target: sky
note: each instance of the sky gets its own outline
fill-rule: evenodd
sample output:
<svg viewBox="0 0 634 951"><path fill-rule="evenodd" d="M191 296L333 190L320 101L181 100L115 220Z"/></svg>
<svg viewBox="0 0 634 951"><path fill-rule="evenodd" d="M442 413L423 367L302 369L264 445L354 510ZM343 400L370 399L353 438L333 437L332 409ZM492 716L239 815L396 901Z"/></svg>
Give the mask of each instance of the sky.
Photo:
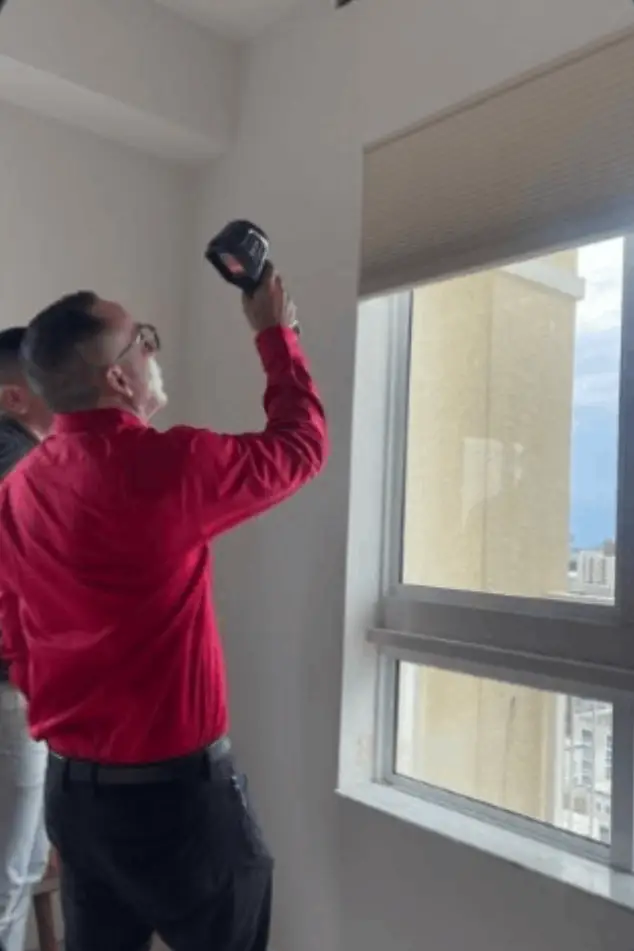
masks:
<svg viewBox="0 0 634 951"><path fill-rule="evenodd" d="M616 506L618 409L623 265L623 239L612 239L580 249L579 255L579 272L586 282L586 295L577 308L572 440L570 529L573 546L577 548L596 547L615 534Z"/></svg>

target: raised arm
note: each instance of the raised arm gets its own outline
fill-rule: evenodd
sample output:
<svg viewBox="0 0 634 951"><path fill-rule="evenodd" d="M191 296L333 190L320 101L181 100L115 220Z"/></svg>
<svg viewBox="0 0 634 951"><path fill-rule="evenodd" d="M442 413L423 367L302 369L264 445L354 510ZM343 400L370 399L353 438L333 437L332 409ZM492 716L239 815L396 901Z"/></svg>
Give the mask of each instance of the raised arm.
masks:
<svg viewBox="0 0 634 951"><path fill-rule="evenodd" d="M319 473L326 461L328 446L327 428L324 411L296 333L291 328L295 320L295 309L286 296L278 276L271 275L267 285L250 301L244 300L245 313L256 335L256 344L266 376L264 405L268 423L262 432L237 435L223 435L205 430L181 429L179 438L185 439L185 507L191 514L197 513L204 536L212 537L272 507L290 496Z"/></svg>

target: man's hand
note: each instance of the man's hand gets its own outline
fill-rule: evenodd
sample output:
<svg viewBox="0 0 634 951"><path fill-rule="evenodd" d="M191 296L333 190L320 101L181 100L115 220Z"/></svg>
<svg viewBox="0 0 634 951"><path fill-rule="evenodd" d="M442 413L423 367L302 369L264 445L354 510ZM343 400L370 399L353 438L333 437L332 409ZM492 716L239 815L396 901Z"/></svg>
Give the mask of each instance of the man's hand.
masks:
<svg viewBox="0 0 634 951"><path fill-rule="evenodd" d="M261 284L251 299L244 294L242 299L244 312L251 327L256 334L273 327L285 327L292 328L297 325L296 310L295 306L286 293L280 276L270 267Z"/></svg>

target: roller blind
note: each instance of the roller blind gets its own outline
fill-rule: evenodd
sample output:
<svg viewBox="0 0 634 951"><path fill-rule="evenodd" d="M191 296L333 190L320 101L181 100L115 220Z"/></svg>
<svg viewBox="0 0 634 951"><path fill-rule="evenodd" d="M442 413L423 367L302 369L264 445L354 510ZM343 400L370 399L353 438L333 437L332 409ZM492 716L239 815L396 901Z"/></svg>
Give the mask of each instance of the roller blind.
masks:
<svg viewBox="0 0 634 951"><path fill-rule="evenodd" d="M361 294L369 295L563 245L634 228L634 32L629 32L604 45L453 112L399 137L367 149L364 159L364 212L362 248Z"/></svg>

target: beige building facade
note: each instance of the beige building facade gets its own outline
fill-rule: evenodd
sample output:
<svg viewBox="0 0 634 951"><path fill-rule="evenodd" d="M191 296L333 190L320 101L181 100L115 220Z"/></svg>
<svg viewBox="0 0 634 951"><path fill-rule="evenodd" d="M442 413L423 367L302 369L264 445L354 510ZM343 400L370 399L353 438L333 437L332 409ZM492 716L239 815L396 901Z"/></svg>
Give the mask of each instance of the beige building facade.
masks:
<svg viewBox="0 0 634 951"><path fill-rule="evenodd" d="M532 597L560 595L566 592L569 552L570 467L576 306L585 289L577 270L577 252L562 252L523 263L445 281L415 290L413 304L408 446L402 575L405 583ZM558 780L553 771L561 736L561 701L553 694L449 672L401 665L400 728L397 769L418 779L540 820L553 821Z"/></svg>

